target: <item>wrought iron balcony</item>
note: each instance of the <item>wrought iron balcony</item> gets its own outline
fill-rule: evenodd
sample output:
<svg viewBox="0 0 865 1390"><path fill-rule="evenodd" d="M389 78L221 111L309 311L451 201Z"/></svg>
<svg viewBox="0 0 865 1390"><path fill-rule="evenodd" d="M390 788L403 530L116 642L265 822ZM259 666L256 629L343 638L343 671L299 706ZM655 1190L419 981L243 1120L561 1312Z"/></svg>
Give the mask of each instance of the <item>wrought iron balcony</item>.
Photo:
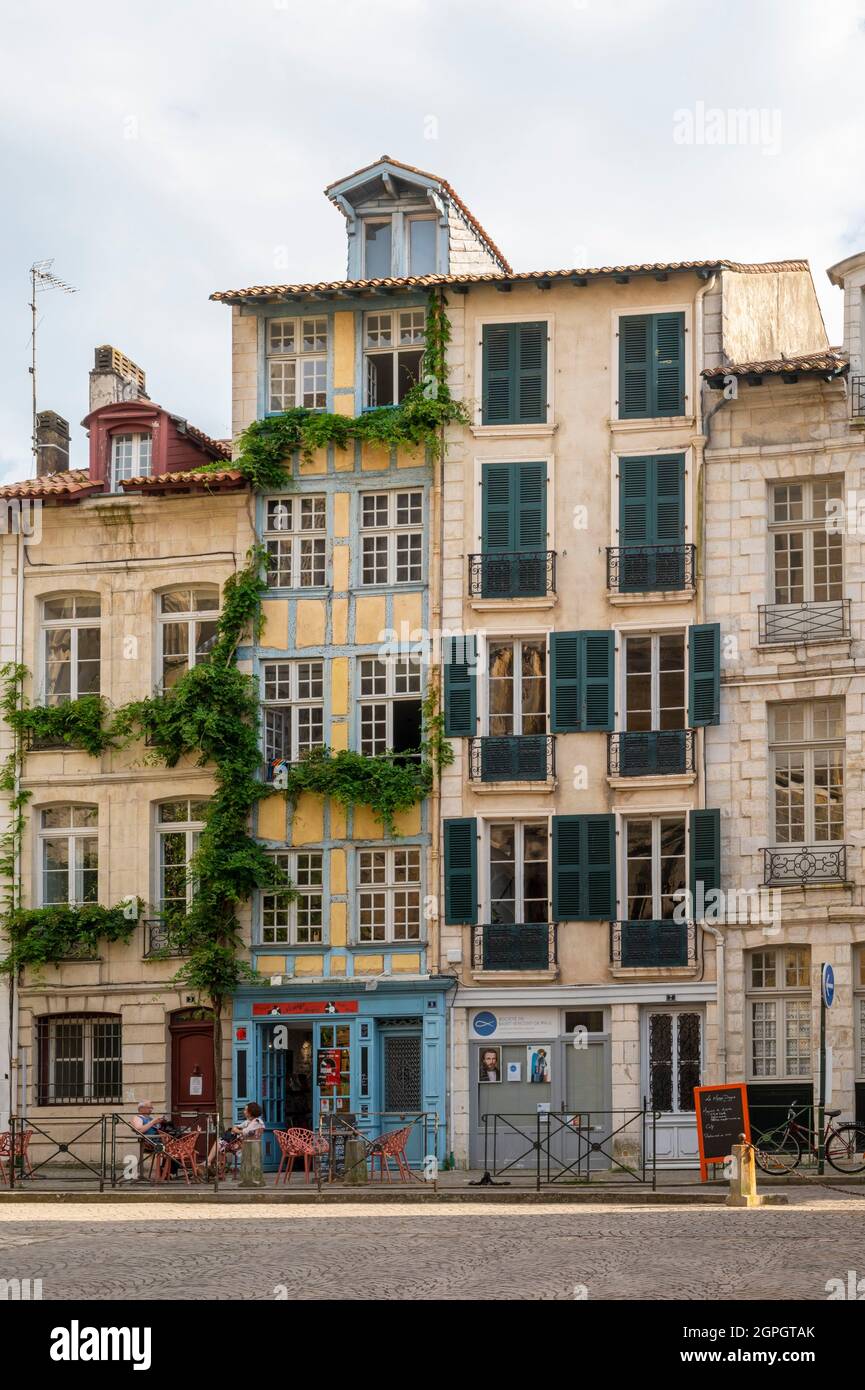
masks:
<svg viewBox="0 0 865 1390"><path fill-rule="evenodd" d="M546 970L555 967L557 959L557 923L544 923L519 924L507 923L476 925L473 930L472 951L472 964L474 969L491 971Z"/></svg>
<svg viewBox="0 0 865 1390"><path fill-rule="evenodd" d="M178 947L172 944L170 928L164 919L160 918L146 919L142 922L144 934L144 946L143 955L145 959L156 957L180 957L183 953Z"/></svg>
<svg viewBox="0 0 865 1390"><path fill-rule="evenodd" d="M516 781L545 781L555 776L555 735L513 735L476 737L469 739L469 776L471 780L485 782Z"/></svg>
<svg viewBox="0 0 865 1390"><path fill-rule="evenodd" d="M679 922L668 920L632 920L611 922L611 964L623 968L668 968L693 966L697 964L699 932L694 921Z"/></svg>
<svg viewBox="0 0 865 1390"><path fill-rule="evenodd" d="M799 604L785 604L763 605L759 606L759 641L760 645L816 642L847 637L851 634L850 610L851 606L850 598L824 602L807 602Z"/></svg>
<svg viewBox="0 0 865 1390"><path fill-rule="evenodd" d="M849 377L850 387L851 414L853 418L859 418L865 416L865 375L857 375Z"/></svg>
<svg viewBox="0 0 865 1390"><path fill-rule="evenodd" d="M542 597L556 592L556 551L521 551L517 552L495 552L468 555L468 583L470 596L492 599Z"/></svg>
<svg viewBox="0 0 865 1390"><path fill-rule="evenodd" d="M839 845L793 845L764 849L764 885L771 887L796 885L841 883L847 881L847 844Z"/></svg>
<svg viewBox="0 0 865 1390"><path fill-rule="evenodd" d="M675 545L607 547L607 588L614 593L628 593L694 590L695 582L695 545Z"/></svg>
<svg viewBox="0 0 865 1390"><path fill-rule="evenodd" d="M626 731L608 734L608 772L610 776L634 777L682 774L694 771L694 731L689 729L654 731Z"/></svg>

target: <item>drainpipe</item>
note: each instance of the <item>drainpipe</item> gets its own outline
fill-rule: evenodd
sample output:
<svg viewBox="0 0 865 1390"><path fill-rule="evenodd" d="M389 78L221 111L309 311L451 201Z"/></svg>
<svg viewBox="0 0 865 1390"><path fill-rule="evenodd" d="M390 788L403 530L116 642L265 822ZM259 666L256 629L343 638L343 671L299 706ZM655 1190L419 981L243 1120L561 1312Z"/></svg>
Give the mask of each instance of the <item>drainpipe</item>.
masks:
<svg viewBox="0 0 865 1390"><path fill-rule="evenodd" d="M19 1115L20 1065L19 1048L19 990L17 976L13 971L9 977L10 1013L10 1070L9 1095L10 1115ZM16 573L15 664L23 664L23 637L24 593L23 576L25 553L23 526L19 525L17 540ZM15 846L12 897L14 904L21 906L21 843L19 838ZM21 760L16 755L13 798L17 798L21 789ZM26 1095L20 1097L26 1108Z"/></svg>

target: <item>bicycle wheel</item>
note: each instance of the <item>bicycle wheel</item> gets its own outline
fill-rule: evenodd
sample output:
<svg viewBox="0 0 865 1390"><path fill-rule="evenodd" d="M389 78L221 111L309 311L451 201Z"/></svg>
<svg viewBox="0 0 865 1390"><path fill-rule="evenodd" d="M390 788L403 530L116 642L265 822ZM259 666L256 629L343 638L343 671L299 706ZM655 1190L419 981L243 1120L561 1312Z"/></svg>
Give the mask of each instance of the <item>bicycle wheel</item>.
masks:
<svg viewBox="0 0 865 1390"><path fill-rule="evenodd" d="M865 1128L855 1123L847 1123L834 1126L826 1141L825 1155L827 1160L836 1171L849 1174L865 1171Z"/></svg>
<svg viewBox="0 0 865 1390"><path fill-rule="evenodd" d="M767 1175L778 1176L788 1173L798 1166L801 1156L801 1147L798 1139L792 1132L786 1131L779 1134L772 1134L757 1137L754 1141L756 1163Z"/></svg>

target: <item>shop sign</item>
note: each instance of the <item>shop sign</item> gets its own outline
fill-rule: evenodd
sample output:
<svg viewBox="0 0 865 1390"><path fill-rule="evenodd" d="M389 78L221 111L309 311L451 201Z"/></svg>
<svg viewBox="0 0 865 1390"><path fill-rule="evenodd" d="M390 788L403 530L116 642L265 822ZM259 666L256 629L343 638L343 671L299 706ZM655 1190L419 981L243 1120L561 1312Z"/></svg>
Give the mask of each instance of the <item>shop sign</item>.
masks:
<svg viewBox="0 0 865 1390"><path fill-rule="evenodd" d="M291 1001L273 1002L269 1001L252 1003L252 1016L258 1018L272 1016L313 1015L356 1014L358 1010L358 1000L333 1000L299 1001Z"/></svg>
<svg viewBox="0 0 865 1390"><path fill-rule="evenodd" d="M476 1039L481 1038L510 1039L555 1038L560 1032L558 1011L553 1008L530 1008L524 1009L504 1008L493 1010L478 1010L470 1015L471 1036Z"/></svg>

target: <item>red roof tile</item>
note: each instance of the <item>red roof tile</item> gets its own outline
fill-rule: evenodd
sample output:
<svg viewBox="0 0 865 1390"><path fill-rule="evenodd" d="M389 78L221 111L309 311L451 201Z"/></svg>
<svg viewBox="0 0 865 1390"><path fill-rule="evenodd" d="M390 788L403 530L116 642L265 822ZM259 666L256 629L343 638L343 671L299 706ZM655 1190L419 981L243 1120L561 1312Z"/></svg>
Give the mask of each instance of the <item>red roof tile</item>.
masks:
<svg viewBox="0 0 865 1390"><path fill-rule="evenodd" d="M841 372L849 363L849 357L842 348L820 349L813 353L784 358L725 365L704 369L702 373L703 377L712 379L724 376L769 375Z"/></svg>
<svg viewBox="0 0 865 1390"><path fill-rule="evenodd" d="M191 470L165 473L121 480L121 486L125 492L138 492L152 494L170 491L196 491L205 492L217 490L232 490L246 485L245 475L238 469L220 469L218 470Z"/></svg>
<svg viewBox="0 0 865 1390"><path fill-rule="evenodd" d="M92 482L87 470L64 470L59 472L21 481L0 487L0 497L15 498L78 499L102 488L101 482Z"/></svg>

